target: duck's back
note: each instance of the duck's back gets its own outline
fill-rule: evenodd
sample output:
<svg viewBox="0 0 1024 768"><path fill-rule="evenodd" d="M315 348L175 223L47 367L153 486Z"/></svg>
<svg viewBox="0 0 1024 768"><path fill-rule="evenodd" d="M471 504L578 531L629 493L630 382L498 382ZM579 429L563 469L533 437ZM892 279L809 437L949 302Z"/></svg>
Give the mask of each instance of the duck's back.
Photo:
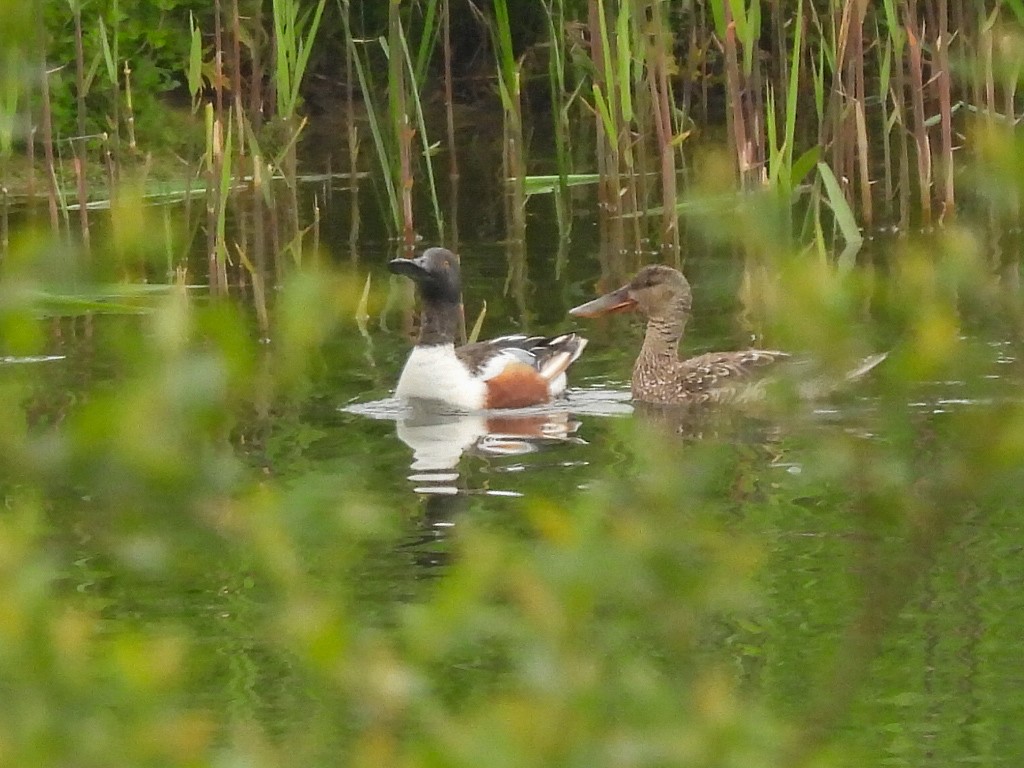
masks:
<svg viewBox="0 0 1024 768"><path fill-rule="evenodd" d="M764 395L764 374L775 364L790 357L788 353L775 350L748 349L740 351L713 352L669 364L646 365L643 360L638 360L632 376L632 389L634 398L646 402L672 404L739 402L761 399Z"/></svg>

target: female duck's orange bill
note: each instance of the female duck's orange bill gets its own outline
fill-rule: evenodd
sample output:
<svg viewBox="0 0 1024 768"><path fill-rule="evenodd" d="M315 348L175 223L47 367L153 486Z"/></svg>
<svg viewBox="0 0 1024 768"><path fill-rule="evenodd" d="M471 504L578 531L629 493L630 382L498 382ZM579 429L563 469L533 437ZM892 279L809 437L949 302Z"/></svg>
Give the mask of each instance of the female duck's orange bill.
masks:
<svg viewBox="0 0 1024 768"><path fill-rule="evenodd" d="M609 314L636 310L637 302L630 294L628 284L616 290L606 294L598 298L569 310L569 314L576 317L593 318Z"/></svg>

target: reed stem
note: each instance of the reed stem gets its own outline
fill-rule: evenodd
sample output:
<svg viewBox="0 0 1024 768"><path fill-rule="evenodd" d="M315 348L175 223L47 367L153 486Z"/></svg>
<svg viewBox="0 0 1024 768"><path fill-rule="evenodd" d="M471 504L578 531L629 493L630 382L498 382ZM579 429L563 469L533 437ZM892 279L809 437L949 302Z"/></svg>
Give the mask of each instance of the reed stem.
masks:
<svg viewBox="0 0 1024 768"><path fill-rule="evenodd" d="M911 77L911 97L914 120L914 136L916 145L919 192L922 222L927 228L931 223L931 153L924 108L924 98L925 82L923 75L921 29L918 23L915 0L903 0L904 19L907 32Z"/></svg>
<svg viewBox="0 0 1024 768"><path fill-rule="evenodd" d="M948 26L948 0L938 0L938 30L935 46L936 65L938 69L936 76L936 87L938 91L939 109L941 129L941 146L943 189L943 200L940 221L944 221L953 216L955 204L953 154L951 86L949 53L950 37ZM1012 98L1009 102L1011 113L1006 116L1012 119Z"/></svg>
<svg viewBox="0 0 1024 768"><path fill-rule="evenodd" d="M41 83L42 129L42 138L48 185L48 199L51 229L55 233L60 232L60 217L58 205L59 192L54 151L51 95L49 81L49 73L44 60L40 65Z"/></svg>

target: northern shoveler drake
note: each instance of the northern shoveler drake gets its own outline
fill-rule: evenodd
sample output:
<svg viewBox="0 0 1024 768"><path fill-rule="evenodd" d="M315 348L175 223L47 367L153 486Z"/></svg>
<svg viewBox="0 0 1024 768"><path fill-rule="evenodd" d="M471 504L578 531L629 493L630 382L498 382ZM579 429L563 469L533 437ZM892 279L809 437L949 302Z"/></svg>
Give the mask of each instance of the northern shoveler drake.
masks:
<svg viewBox="0 0 1024 768"><path fill-rule="evenodd" d="M775 364L790 357L788 353L776 350L751 349L740 351L713 352L683 360L678 359L678 346L691 312L692 294L690 284L681 272L665 265L650 265L640 270L628 284L594 300L571 309L569 314L579 317L596 317L619 312L638 310L647 317L646 335L632 372L631 388L634 399L643 402L667 404L692 404L751 399L755 397L759 375Z"/></svg>
<svg viewBox="0 0 1024 768"><path fill-rule="evenodd" d="M586 339L575 334L547 337L512 335L456 347L454 343L460 320L461 288L458 258L448 249L432 247L413 259L400 258L389 262L389 270L415 281L422 305L420 334L400 376L395 393L401 399L434 400L468 411L524 407L548 402L564 393L566 386L566 369L579 357L586 345Z"/></svg>

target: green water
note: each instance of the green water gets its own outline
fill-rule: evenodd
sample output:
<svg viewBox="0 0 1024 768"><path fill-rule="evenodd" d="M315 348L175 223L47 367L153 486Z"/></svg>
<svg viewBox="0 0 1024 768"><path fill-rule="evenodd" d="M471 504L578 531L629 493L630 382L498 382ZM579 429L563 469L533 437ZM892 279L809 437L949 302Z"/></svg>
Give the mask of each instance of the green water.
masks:
<svg viewBox="0 0 1024 768"><path fill-rule="evenodd" d="M724 671L736 690L796 732L825 733L823 759L838 765L1017 765L1024 754L1021 635L1024 630L1024 566L1017 465L1006 467L993 488L966 488L961 498L941 497L948 473L972 468L959 450L964 422L995 423L1020 381L1020 340L994 317L970 328L983 384L957 378L920 381L895 394L870 381L835 400L757 413L677 414L632 408L627 381L643 327L628 317L584 326L567 318L566 309L594 295L602 270L596 225L583 214L566 250L551 235L550 205L543 199L530 202L533 220L523 262L511 254L489 226L488 207L466 213L461 250L467 318L488 304L483 334L583 332L591 344L571 372L567 401L502 419L408 414L388 398L409 347L400 309L372 313L364 334L347 315L315 356L307 380L289 396L239 410L217 428L230 457L197 454L185 471L168 469L163 485L133 487L137 461L162 467L143 407L124 429L139 434L139 447L81 457L50 487L60 502L48 510L46 545L62 599L100 615L104 637L133 637L166 630L189 648L175 688L151 698L187 703L214 722L214 741L245 743L249 732L284 764L346 765L349 746L374 719L332 688L332 667L316 663L361 642L404 645L397 627L440 592L460 559L460 531L486 531L529 551L551 509L573 509L595 496L612 531L620 508L632 537L733 541L703 582L701 561L665 561L659 568L680 569L679 603L705 605L708 615L687 630L673 629L673 593L643 598L644 579L599 560L589 567L598 596L607 577L638 590L632 624L607 623L628 649L672 679L671 663ZM2 366L7 379L30 382L23 402L38 430L74 423L76 410L134 379L136 360L123 349L145 323L137 317L97 317L48 320L47 360ZM688 253L685 266L697 296L685 348L695 352L750 344L751 325L739 296L744 264L734 253L709 248ZM460 650L450 668L431 667L439 699L472 712L504 685L510 670L494 647L479 639ZM239 533L232 515L259 514L259 493L230 512L205 504L203 493L232 488L240 477L274 484L276 529L294 545L279 563ZM326 226L326 254L361 287L368 273L381 298L402 286L383 269L390 250L382 241L351 253L343 225ZM327 601L347 605L344 624L315 636L305 657L270 628L302 634L304 603L280 587L299 577ZM51 698L99 717L128 715L132 700L92 693ZM936 497L949 504L948 514L927 518ZM671 650L662 643L676 631L689 639ZM345 690L361 690L347 669Z"/></svg>

